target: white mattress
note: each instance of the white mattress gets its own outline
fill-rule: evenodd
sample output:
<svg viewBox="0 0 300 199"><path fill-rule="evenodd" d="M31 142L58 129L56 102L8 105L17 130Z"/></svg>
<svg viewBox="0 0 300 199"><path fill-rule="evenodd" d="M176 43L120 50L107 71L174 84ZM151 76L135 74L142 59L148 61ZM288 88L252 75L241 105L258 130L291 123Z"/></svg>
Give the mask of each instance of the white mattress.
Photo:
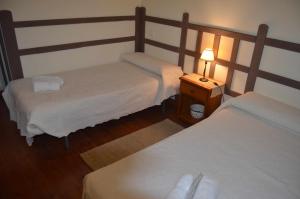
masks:
<svg viewBox="0 0 300 199"><path fill-rule="evenodd" d="M65 136L72 132L86 127L91 126L113 119L117 119L125 115L133 113L152 106L160 104L163 100L176 93L175 87L179 87L179 76L173 76L172 80L162 83L165 77L162 75L155 74L133 64L125 62L118 62L120 63L109 64L76 70L55 74L64 80L64 84L60 91L33 92L31 77L11 82L4 92L4 98L9 108L11 119L16 121L22 135L30 138L36 135L44 133L57 137ZM168 86L168 82L172 82L171 89ZM179 66L175 68L179 71Z"/></svg>
<svg viewBox="0 0 300 199"><path fill-rule="evenodd" d="M191 174L195 175L202 173L215 180L219 183L220 187L219 199L300 199L300 129L290 129L273 121L242 109L228 103L209 118L161 142L113 164L98 170L87 175L84 181L83 199L114 199L118 198L127 199L164 199L180 177L185 174ZM300 110L294 112L300 122ZM256 106L257 110L264 108ZM272 110L274 115L277 110Z"/></svg>

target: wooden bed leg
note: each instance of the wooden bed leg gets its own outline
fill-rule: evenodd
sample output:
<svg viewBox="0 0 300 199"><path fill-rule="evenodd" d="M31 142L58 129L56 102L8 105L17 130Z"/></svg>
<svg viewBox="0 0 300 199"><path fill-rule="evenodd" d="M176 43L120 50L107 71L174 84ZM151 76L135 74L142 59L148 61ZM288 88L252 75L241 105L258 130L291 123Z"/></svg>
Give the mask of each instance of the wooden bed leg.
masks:
<svg viewBox="0 0 300 199"><path fill-rule="evenodd" d="M69 140L68 136L66 136L64 137L65 141L65 149L68 150L69 150L70 147Z"/></svg>

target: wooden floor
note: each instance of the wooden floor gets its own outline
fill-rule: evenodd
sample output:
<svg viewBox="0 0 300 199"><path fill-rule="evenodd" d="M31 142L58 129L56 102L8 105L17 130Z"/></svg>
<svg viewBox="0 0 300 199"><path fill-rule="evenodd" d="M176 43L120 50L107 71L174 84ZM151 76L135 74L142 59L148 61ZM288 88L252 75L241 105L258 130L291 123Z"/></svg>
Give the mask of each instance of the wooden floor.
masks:
<svg viewBox="0 0 300 199"><path fill-rule="evenodd" d="M82 186L82 181L84 176L91 171L79 156L79 154L100 145L160 121L166 118L176 121L175 111L175 107L173 103L167 103L167 110L165 114L162 114L161 107L157 106L122 118L104 123L93 128L88 128L72 134L69 137L71 147L67 152L64 147L64 139L59 139L45 135L38 136L31 147L26 145L25 138L20 136L15 123L10 121L8 111L1 97L0 102L0 196L1 199L8 199L12 198L25 199L29 198L54 199L58 198L65 199L77 199L81 198Z"/></svg>

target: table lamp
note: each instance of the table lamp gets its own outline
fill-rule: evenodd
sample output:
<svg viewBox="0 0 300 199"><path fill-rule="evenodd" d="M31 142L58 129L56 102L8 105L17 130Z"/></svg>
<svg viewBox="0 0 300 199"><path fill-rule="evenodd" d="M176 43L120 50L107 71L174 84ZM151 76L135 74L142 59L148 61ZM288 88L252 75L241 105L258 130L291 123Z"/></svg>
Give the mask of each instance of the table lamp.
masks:
<svg viewBox="0 0 300 199"><path fill-rule="evenodd" d="M206 78L205 77L207 62L211 62L214 61L214 54L212 49L210 48L206 48L202 53L200 59L201 59L205 61L205 65L203 75L203 77L199 79L199 80L203 82L207 82L209 80Z"/></svg>

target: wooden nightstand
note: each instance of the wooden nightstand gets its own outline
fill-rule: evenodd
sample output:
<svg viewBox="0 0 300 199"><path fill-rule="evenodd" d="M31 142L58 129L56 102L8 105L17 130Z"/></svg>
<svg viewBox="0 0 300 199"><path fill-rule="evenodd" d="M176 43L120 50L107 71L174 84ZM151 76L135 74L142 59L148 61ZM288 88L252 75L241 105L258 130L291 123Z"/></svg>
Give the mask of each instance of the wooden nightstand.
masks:
<svg viewBox="0 0 300 199"><path fill-rule="evenodd" d="M224 90L224 83L208 78L210 80L207 82L202 82L198 79L203 76L197 74L193 74L185 75L180 78L181 81L180 86L180 92L178 105L177 112L178 117L183 121L190 124L193 124L209 116L221 103L222 98L222 94ZM205 109L204 110L204 115L202 118L198 119L193 118L190 113L190 105L195 103L204 105ZM214 85L215 81L219 86Z"/></svg>

